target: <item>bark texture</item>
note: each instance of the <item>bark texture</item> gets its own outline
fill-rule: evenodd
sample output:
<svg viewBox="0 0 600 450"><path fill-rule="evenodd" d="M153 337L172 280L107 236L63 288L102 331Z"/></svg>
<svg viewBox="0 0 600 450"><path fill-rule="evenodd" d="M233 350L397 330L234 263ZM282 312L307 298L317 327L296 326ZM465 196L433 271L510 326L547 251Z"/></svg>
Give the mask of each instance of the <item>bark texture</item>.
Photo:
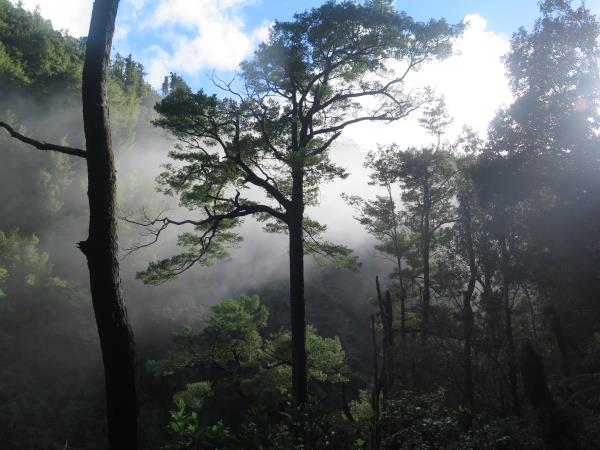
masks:
<svg viewBox="0 0 600 450"><path fill-rule="evenodd" d="M88 239L78 245L87 258L90 276L91 296L101 345L105 376L109 449L137 450L137 428L138 406L135 378L135 366L133 334L128 322L126 310L122 299L117 255L118 249L116 218L116 175L112 150L106 87L106 71L109 60L119 0L95 0L86 49L82 82L83 117L86 142L88 175L88 193L90 214Z"/></svg>
<svg viewBox="0 0 600 450"><path fill-rule="evenodd" d="M307 378L306 331L304 284L304 258L303 235L303 172L295 169L293 173L292 204L288 212L289 216L288 228L289 232L290 278L291 320L292 348L292 390L296 404L301 405L307 402L308 395Z"/></svg>

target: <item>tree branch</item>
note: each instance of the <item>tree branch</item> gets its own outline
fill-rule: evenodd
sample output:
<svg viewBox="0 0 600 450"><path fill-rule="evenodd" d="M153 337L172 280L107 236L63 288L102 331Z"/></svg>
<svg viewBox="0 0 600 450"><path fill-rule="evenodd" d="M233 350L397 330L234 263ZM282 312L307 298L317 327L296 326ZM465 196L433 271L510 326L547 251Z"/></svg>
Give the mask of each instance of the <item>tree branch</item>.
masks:
<svg viewBox="0 0 600 450"><path fill-rule="evenodd" d="M10 135L12 137L20 141L43 151L54 151L73 156L77 156L83 158L87 158L87 152L81 149L69 147L38 141L20 134L9 125L7 123L0 121L0 127L4 128Z"/></svg>

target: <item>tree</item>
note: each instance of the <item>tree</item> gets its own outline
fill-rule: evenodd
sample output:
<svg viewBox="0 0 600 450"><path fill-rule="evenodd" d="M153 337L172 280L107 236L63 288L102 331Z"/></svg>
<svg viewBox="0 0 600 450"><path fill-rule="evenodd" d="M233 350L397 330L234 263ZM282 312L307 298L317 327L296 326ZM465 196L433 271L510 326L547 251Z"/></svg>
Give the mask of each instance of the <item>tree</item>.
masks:
<svg viewBox="0 0 600 450"><path fill-rule="evenodd" d="M226 299L213 306L205 327L198 333L187 327L175 337L172 348L165 359L157 361L149 361L147 367L153 375L184 380L185 387L174 395L175 404L183 401L188 408L199 413L204 426L229 412L226 424L232 428L249 427L248 432L257 435L273 436L269 429L259 429L259 424L253 422L259 416L266 417L268 424L260 426L276 428L284 416L280 408L291 398L291 336L289 330L282 329L270 336L265 336L269 312L257 296L242 295L239 299ZM308 377L328 389L338 385L348 383L349 370L345 354L338 337L326 338L319 335L315 327L309 326L307 330L308 364ZM193 375L185 377L186 370ZM273 442L266 442L270 447Z"/></svg>
<svg viewBox="0 0 600 450"><path fill-rule="evenodd" d="M65 36L59 31L53 30L49 21L43 19L37 9L30 13L21 7L15 6L8 0L0 0L0 87L5 88L12 88L33 87L42 96L64 89L71 90L73 85L79 85L81 80L80 75L82 64L83 47L80 40L69 36Z"/></svg>
<svg viewBox="0 0 600 450"><path fill-rule="evenodd" d="M490 228L502 283L501 293L510 384L514 412L519 413L519 406L512 298L526 281L531 282L543 300L541 308L548 312L547 319L558 343L557 347L565 373L569 373L571 364L568 352L573 348L572 341L558 321L557 311L561 309L563 321L568 313L573 318L576 314L597 315L597 269L600 259L596 244L600 238L596 224L600 215L598 204L600 161L598 157L598 102L600 97L598 67L600 24L584 5L574 8L569 1L540 1L541 16L530 33L521 28L513 37L506 63L515 99L511 105L500 112L492 123L489 140L474 173L478 195L490 218ZM582 340L591 337L592 328L582 327L576 332Z"/></svg>
<svg viewBox="0 0 600 450"><path fill-rule="evenodd" d="M422 126L435 138L436 142L429 146L398 151L396 156L397 164L397 177L403 189L402 196L407 212L406 223L412 231L418 234L420 243L419 247L423 270L422 301L422 330L424 335L430 332L431 276L430 256L438 237L444 233L444 226L454 221L454 216L451 201L454 195L453 180L455 173L451 144L442 138L451 120L446 112L444 100L440 99L436 104L426 110L421 122Z"/></svg>
<svg viewBox="0 0 600 450"><path fill-rule="evenodd" d="M419 263L422 268L422 331L425 336L430 330L431 276L430 255L438 239L444 234L444 227L455 220L451 202L455 194L454 178L455 174L455 163L453 159L453 145L442 138L450 122L443 99L438 99L434 104L428 107L420 121L423 126L436 140L432 145L416 148L412 147L401 151L396 144L380 149L376 156L371 155L366 167L372 167L372 179L387 190L387 197L378 197L375 202L365 202L357 197L349 199L355 204L361 205L361 221L372 233L389 241L396 259L401 286L401 295L406 296L403 279L402 259L410 254L411 238L407 240L400 226L407 228L417 241L417 252L420 262L411 257L412 269ZM399 187L404 210L397 214L391 188L396 182Z"/></svg>
<svg viewBox="0 0 600 450"><path fill-rule="evenodd" d="M37 237L25 235L14 228L8 232L0 231L0 366L0 399L0 435L5 448L51 448L67 436L70 444L78 447L93 439L101 442L104 434L102 428L73 427L74 422L82 424L96 417L97 403L89 401L101 397L101 386L86 386L85 395L81 395L82 373L84 367L95 366L100 353L95 345L93 320L88 313L88 299L79 290L76 284L59 277L54 271L49 255L39 250ZM56 409L57 399L62 406ZM81 416L75 418L73 412Z"/></svg>
<svg viewBox="0 0 600 450"><path fill-rule="evenodd" d="M217 82L232 98L221 99L183 87L172 91L155 107L160 116L155 123L173 134L182 144L169 154L178 164L170 165L158 181L165 193L179 196L183 206L200 213L197 218L178 220L165 216L137 222L149 227L156 237L170 225L194 226L195 232L180 234L179 243L185 251L176 256L153 263L140 276L146 283L158 283L178 275L198 262L207 263L225 254L226 246L239 241L231 231L243 217L252 216L265 221L267 231L284 231L289 234L291 323L294 397L299 405L307 401L307 389L304 278L304 253L314 253L341 258L342 265L353 261L349 249L320 240L326 227L305 217L305 206L316 205L319 184L347 175L345 171L328 160L328 151L347 126L366 121L390 122L406 116L425 102L426 98L403 90L406 77L428 60L448 56L456 30L444 21L416 22L403 13L397 13L388 0L376 0L359 4L348 1L340 3L328 2L320 7L294 16L294 21L274 23L268 42L261 44L252 58L242 64L240 78L242 87L237 91L233 83ZM390 69L391 62L402 67L398 72Z"/></svg>
<svg viewBox="0 0 600 450"><path fill-rule="evenodd" d="M599 110L595 107L600 99L598 67L600 23L583 5L573 9L570 1L548 1L540 2L541 17L531 32L521 29L514 35L506 62L516 101L498 114L491 127L490 140L478 166L476 177L479 194L488 209L494 209L496 217L504 216L506 221L519 228L515 231L527 245L520 257L529 276L540 284L557 289L564 295L590 299L595 298L596 286L592 268L597 266L598 254L592 250L598 237L597 230L591 225L598 217L597 201L600 188L597 182L600 169L597 153ZM574 227L579 233L570 232Z"/></svg>
<svg viewBox="0 0 600 450"><path fill-rule="evenodd" d="M355 207L359 214L356 218L380 243L374 248L382 253L390 255L396 266L395 271L391 276L398 279L400 302L400 334L404 345L406 334L406 302L409 288L414 285L416 274L409 266L414 260L414 238L404 223L403 211L400 207L395 189L397 185L396 161L393 154L386 148L380 146L377 152L369 152L364 166L371 171L369 184L385 188L385 195L379 195L373 200L367 200L359 196L348 196L344 194L342 196L349 204Z"/></svg>
<svg viewBox="0 0 600 450"><path fill-rule="evenodd" d="M116 176L112 152L106 88L107 72L118 4L118 0L96 0L93 8L89 34L87 39L82 78L83 123L86 140L86 150L51 144L34 140L19 133L6 123L0 121L0 126L4 128L14 137L41 150L50 150L86 159L88 171L88 193L90 212L88 239L77 244L87 259L90 276L90 286L93 306L101 345L105 374L109 449L137 449L137 421L138 405L135 381L135 368L133 335L129 325L120 290L119 266L117 256L118 249L116 227Z"/></svg>
<svg viewBox="0 0 600 450"><path fill-rule="evenodd" d="M475 290L479 272L477 262L477 255L476 240L481 237L481 210L478 204L471 176L471 169L475 162L474 153L480 147L481 142L473 132L466 130L465 136L462 138L466 155L458 160L458 173L455 181L458 204L456 211L456 222L453 230L454 238L451 245L454 261L459 254L468 273L462 294L462 317L464 341L463 346L463 364L464 368L463 385L465 402L472 412L474 405L473 352L474 330L474 308ZM471 426L469 413L468 425Z"/></svg>

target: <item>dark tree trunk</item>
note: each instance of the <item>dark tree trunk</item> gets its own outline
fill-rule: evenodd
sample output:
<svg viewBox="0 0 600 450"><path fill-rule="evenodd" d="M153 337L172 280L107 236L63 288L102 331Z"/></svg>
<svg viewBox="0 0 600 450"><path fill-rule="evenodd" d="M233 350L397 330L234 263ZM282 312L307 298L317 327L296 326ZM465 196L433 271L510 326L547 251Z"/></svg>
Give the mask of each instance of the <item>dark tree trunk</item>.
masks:
<svg viewBox="0 0 600 450"><path fill-rule="evenodd" d="M133 334L129 325L120 287L119 266L117 257L118 247L116 227L116 176L112 151L106 88L106 70L109 60L115 21L119 0L95 0L89 34L87 41L82 83L83 116L87 153L88 181L88 194L90 211L89 234L87 240L78 244L88 260L92 301L102 350L106 388L109 448L113 450L122 449L137 450L137 427L138 405L135 380L135 367Z"/></svg>
<svg viewBox="0 0 600 450"><path fill-rule="evenodd" d="M464 337L464 381L465 401L472 411L474 400L474 393L472 359L473 312L471 302L475 286L477 271L472 234L472 219L468 197L461 202L465 248L466 247L469 265L469 279L467 287L463 295L463 315Z"/></svg>
<svg viewBox="0 0 600 450"><path fill-rule="evenodd" d="M533 303L531 297L527 288L524 284L522 287L526 298L529 311L530 321L532 332L533 337L537 342L538 338L538 335L535 317L535 312Z"/></svg>
<svg viewBox="0 0 600 450"><path fill-rule="evenodd" d="M393 312L390 292L386 290L385 297L382 294L378 277L376 277L376 287L378 302L380 320L383 332L382 349L382 362L381 385L383 400L383 406L385 407L393 386L394 372L393 345L394 336L393 335Z"/></svg>
<svg viewBox="0 0 600 450"><path fill-rule="evenodd" d="M518 416L522 415L518 393L516 359L513 334L512 325L512 315L509 292L510 283L509 270L509 259L507 243L505 238L501 238L500 240L502 275L502 296L504 308L505 322L505 332L508 361L508 369L509 385L512 399L513 413Z"/></svg>
<svg viewBox="0 0 600 450"><path fill-rule="evenodd" d="M406 322L406 312L405 308L406 300L406 289L404 284L402 258L399 242L398 224L396 218L396 210L390 184L388 184L387 187L389 202L390 200L393 228L393 235L396 261L398 273L400 292L400 336L401 340L400 369L400 374L402 382L405 382L405 372L406 348L406 332L405 328ZM390 311L391 309L391 301L390 303Z"/></svg>
<svg viewBox="0 0 600 450"><path fill-rule="evenodd" d="M490 251L486 247L481 262L483 273L483 277L482 282L483 286L482 299L485 312L485 320L487 335L492 344L489 348L495 348L498 340L498 335L499 309L492 287L492 271L490 261Z"/></svg>
<svg viewBox="0 0 600 450"><path fill-rule="evenodd" d="M525 343L522 348L521 357L521 369L526 397L536 412L539 425L542 431L545 447L550 450L575 450L580 448L574 426L567 413L556 404L548 388L546 374L542 360L531 344Z"/></svg>
<svg viewBox="0 0 600 450"><path fill-rule="evenodd" d="M473 323L473 313L469 295L465 292L464 296L463 311L464 337L464 380L465 400L467 405L472 409L474 401L473 367L472 366L472 345Z"/></svg>
<svg viewBox="0 0 600 450"><path fill-rule="evenodd" d="M401 347L400 352L400 359L399 363L400 377L402 383L407 383L407 344L406 321L406 291L403 286L401 286L400 301L400 337L401 341L400 343Z"/></svg>
<svg viewBox="0 0 600 450"><path fill-rule="evenodd" d="M429 185L428 177L425 177L424 184L424 204L423 219L421 227L421 243L423 263L423 291L422 298L423 302L422 325L422 332L424 337L430 332L430 236L430 212L431 207Z"/></svg>
<svg viewBox="0 0 600 450"><path fill-rule="evenodd" d="M376 335L376 322L375 317L371 314L371 330L373 350L373 386L371 396L371 404L373 411L373 421L371 433L371 446L372 450L379 450L381 442L380 417L380 404L381 378L379 372L379 353Z"/></svg>
<svg viewBox="0 0 600 450"><path fill-rule="evenodd" d="M303 173L299 170L295 170L292 175L293 180L292 193L292 205L288 212L290 270L291 329L292 337L292 387L294 399L299 406L306 403L308 395L307 388L307 365L306 342L305 300L304 291L304 270L303 229Z"/></svg>
<svg viewBox="0 0 600 450"><path fill-rule="evenodd" d="M571 376L571 368L570 357L568 347L568 340L565 335L563 328L560 322L559 316L556 310L552 305L547 305L544 310L544 314L547 321L549 322L551 330L557 341L559 352L560 353L562 370L565 377Z"/></svg>
<svg viewBox="0 0 600 450"><path fill-rule="evenodd" d="M393 308L392 305L392 301L390 292L386 290L384 301L385 319L385 326L384 335L385 343L386 363L385 374L386 378L385 382L386 384L387 396L390 396L393 388L395 377L394 350Z"/></svg>
<svg viewBox="0 0 600 450"><path fill-rule="evenodd" d="M349 422L353 424L357 423L356 422L356 421L352 414L347 397L346 392L346 388L345 384L341 384L342 406L344 415Z"/></svg>
<svg viewBox="0 0 600 450"><path fill-rule="evenodd" d="M429 256L430 248L429 223L428 216L426 216L423 240L423 326L423 335L426 336L430 330L430 280L430 254Z"/></svg>

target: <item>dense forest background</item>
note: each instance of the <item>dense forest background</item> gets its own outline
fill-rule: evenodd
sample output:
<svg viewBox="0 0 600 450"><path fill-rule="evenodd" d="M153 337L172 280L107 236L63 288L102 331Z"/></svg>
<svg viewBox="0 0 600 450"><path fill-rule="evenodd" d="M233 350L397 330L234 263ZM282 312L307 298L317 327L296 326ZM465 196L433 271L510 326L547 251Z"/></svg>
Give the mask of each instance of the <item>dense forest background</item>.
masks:
<svg viewBox="0 0 600 450"><path fill-rule="evenodd" d="M244 241L209 267L194 267L175 279L160 261L178 251L176 231L169 229L153 246L141 247L149 236L136 218L168 211L186 215L195 192L176 185L178 175L158 177L178 141L177 109L188 112L206 97L194 93L176 73L167 77L160 93L144 81L144 69L132 56L114 55L109 72L110 114L118 168L121 260L124 294L136 340L139 373L141 448L254 449L330 448L335 449L473 449L600 448L600 308L598 304L600 256L599 49L600 24L585 8L550 0L540 3L540 17L532 31L516 30L505 62L515 101L497 114L485 137L466 129L457 140L445 134L451 122L442 98L431 97L415 112L431 143L406 149L401 142L369 154L364 164L371 180L365 196L348 195L338 200L351 208L366 231L364 241L350 253L339 246L337 258L306 262L307 336L310 400L306 410L296 411L291 397L289 309L286 236L262 232L261 222L248 219L240 228ZM61 155L29 148L1 132L0 141L0 443L10 449L106 449L102 364L84 265L75 244L86 233L85 165ZM55 30L47 20L6 0L0 0L0 118L39 140L82 146L81 79L85 41ZM344 236L327 236L342 243Z"/></svg>

